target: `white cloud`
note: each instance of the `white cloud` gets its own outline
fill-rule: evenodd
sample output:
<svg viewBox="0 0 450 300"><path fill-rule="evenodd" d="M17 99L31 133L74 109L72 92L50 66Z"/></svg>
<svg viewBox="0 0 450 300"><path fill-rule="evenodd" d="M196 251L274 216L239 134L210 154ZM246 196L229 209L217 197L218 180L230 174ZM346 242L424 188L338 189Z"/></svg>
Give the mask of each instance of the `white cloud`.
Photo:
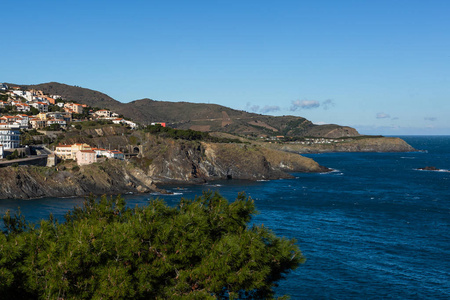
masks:
<svg viewBox="0 0 450 300"><path fill-rule="evenodd" d="M315 100L295 100L297 101L292 101L292 104L290 109L291 111L295 111L298 109L311 109L320 107L320 102L319 102Z"/></svg>
<svg viewBox="0 0 450 300"><path fill-rule="evenodd" d="M386 119L390 118L390 115L382 112L381 113L377 113L376 118L379 119Z"/></svg>
<svg viewBox="0 0 450 300"><path fill-rule="evenodd" d="M268 105L264 106L261 110L260 109L261 113L266 113L279 111L280 109L280 107L278 106L271 106Z"/></svg>

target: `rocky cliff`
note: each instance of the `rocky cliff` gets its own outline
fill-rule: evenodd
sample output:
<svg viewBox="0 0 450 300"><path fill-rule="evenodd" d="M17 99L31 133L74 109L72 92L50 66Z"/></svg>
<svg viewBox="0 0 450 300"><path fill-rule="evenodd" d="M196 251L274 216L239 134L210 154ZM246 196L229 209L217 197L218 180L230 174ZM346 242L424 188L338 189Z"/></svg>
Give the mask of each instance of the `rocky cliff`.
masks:
<svg viewBox="0 0 450 300"><path fill-rule="evenodd" d="M103 162L79 167L73 162L66 162L54 168L31 166L10 167L0 168L0 199L12 198L17 199L25 199L41 197L55 197L84 196L91 193L100 194L136 193L141 192L160 191L155 184L170 183L197 183L220 179L247 179L251 180L283 178L292 177L285 171L298 172L323 172L329 170L319 165L311 159L295 154L244 144L219 144L200 142L191 142L168 139L163 139L148 135L144 147L144 153L128 162L111 159Z"/></svg>
<svg viewBox="0 0 450 300"><path fill-rule="evenodd" d="M73 165L64 166L59 166L59 169L54 168L31 166L10 167L0 168L0 199L12 198L17 199L25 199L41 197L57 197L84 196L91 193L98 194L114 194L132 192L146 192L158 190L153 183L152 179L139 169L133 167L125 162L114 160L110 160L104 162L80 167Z"/></svg>
<svg viewBox="0 0 450 300"><path fill-rule="evenodd" d="M299 155L286 152L248 144L234 144L178 141L174 140L161 140L148 134L144 149L144 157L135 160L156 183L179 182L201 182L220 179L246 179L253 180L283 178L291 177L287 172L322 172L328 170L312 160Z"/></svg>

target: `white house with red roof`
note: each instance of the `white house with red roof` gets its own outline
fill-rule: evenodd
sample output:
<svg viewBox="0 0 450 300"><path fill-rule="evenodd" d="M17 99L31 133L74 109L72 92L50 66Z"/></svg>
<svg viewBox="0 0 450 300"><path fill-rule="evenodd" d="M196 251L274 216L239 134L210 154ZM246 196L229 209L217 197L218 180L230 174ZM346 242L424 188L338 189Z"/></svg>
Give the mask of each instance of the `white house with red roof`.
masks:
<svg viewBox="0 0 450 300"><path fill-rule="evenodd" d="M106 156L107 154L107 150L103 148L92 148L92 150L96 153L97 157Z"/></svg>
<svg viewBox="0 0 450 300"><path fill-rule="evenodd" d="M31 110L29 105L25 103L21 103L19 104L15 104L16 110L20 112L27 112Z"/></svg>
<svg viewBox="0 0 450 300"><path fill-rule="evenodd" d="M125 157L124 153L118 150L108 150L106 154L106 157L111 158L123 160L125 159Z"/></svg>

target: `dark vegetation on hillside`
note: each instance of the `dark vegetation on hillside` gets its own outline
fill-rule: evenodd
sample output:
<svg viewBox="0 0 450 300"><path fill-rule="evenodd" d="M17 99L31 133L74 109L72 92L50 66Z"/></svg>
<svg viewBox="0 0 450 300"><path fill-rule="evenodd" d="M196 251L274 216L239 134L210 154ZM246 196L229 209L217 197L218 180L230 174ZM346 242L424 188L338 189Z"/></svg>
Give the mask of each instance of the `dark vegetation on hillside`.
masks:
<svg viewBox="0 0 450 300"><path fill-rule="evenodd" d="M175 129L168 127L163 127L159 125L148 125L143 131L162 137L169 138L186 140L191 141L205 141L217 143L240 143L242 142L238 139L221 138L212 136L206 132L202 132L188 129L188 130Z"/></svg>
<svg viewBox="0 0 450 300"><path fill-rule="evenodd" d="M67 213L64 222L57 221L52 215L36 224L29 224L21 214L12 215L8 211L3 218L5 230L0 233L0 293L4 299L171 299L175 298L200 299L266 299L274 296L273 288L280 279L305 261L294 240L278 237L263 226L249 226L250 220L256 212L254 202L241 193L232 204L218 194L206 193L194 200L182 199L176 207L168 207L162 200L151 200L147 206L129 208L121 197L109 198L104 196L97 202L93 196L87 198L82 207L78 207Z"/></svg>
<svg viewBox="0 0 450 300"><path fill-rule="evenodd" d="M22 85L23 88L30 88L39 89L48 94L55 94L63 96L68 101L73 101L93 107L109 109L145 126L155 122L166 122L171 127L179 129L190 129L209 132L224 132L237 135L258 137L262 135L273 136L327 136L332 132L334 137L359 135L355 129L343 130L344 127L337 125L316 125L302 117L292 116L269 116L237 110L215 104L180 102L157 101L149 99L136 100L128 103L122 103L105 94L93 90L52 82L35 85Z"/></svg>

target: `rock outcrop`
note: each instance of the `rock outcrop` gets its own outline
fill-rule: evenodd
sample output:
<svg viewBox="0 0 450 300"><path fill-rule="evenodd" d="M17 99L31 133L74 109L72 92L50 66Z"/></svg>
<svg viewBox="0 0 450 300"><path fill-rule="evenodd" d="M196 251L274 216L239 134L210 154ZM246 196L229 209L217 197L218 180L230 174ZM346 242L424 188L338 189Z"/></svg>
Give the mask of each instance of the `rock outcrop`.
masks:
<svg viewBox="0 0 450 300"><path fill-rule="evenodd" d="M420 168L419 168L416 170L427 171L444 172L450 172L450 170L442 169L437 168L433 166L428 166Z"/></svg>
<svg viewBox="0 0 450 300"><path fill-rule="evenodd" d="M299 155L248 144L225 144L190 142L168 141L170 145L162 144L150 146L151 142L146 146L153 148L146 153L152 161L147 170L147 174L157 183L182 182L194 183L222 179L240 179L257 180L266 179L287 178L291 176L288 172L323 172L329 170L319 165L313 160ZM156 151L161 154L152 156Z"/></svg>
<svg viewBox="0 0 450 300"><path fill-rule="evenodd" d="M115 194L131 192L142 192L159 191L151 179L141 170L133 168L125 162L116 160L110 160L105 162L79 167L60 169L44 167L30 166L10 167L0 168L0 199L12 198L15 199L25 199L43 197L59 197L84 196L91 193L98 194Z"/></svg>

